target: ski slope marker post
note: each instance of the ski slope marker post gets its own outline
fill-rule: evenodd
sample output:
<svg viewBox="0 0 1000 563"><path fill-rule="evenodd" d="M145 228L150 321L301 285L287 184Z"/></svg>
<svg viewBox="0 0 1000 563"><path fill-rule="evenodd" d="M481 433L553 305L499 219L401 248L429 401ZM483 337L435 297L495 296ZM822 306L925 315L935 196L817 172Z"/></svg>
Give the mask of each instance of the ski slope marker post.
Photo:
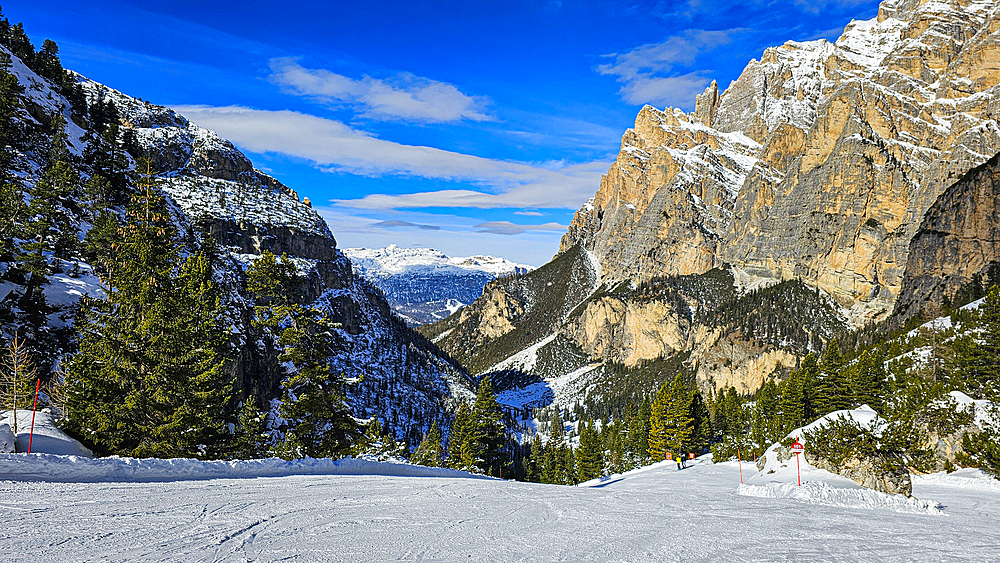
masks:
<svg viewBox="0 0 1000 563"><path fill-rule="evenodd" d="M743 484L742 467L741 457L740 455L740 451L738 448L737 452L738 456L738 464L740 476L741 485Z"/></svg>
<svg viewBox="0 0 1000 563"><path fill-rule="evenodd" d="M37 408L37 400L40 387L40 379L36 379L36 388L33 407L32 418L31 426L29 436L29 441L27 453L31 454L31 447L33 436L33 430L35 418L35 412Z"/></svg>
<svg viewBox="0 0 1000 563"><path fill-rule="evenodd" d="M792 444L791 448L792 452L796 455L796 464L797 470L798 486L801 486L801 482L800 467L799 457L804 451L804 446L798 441L798 437L796 437L796 442Z"/></svg>

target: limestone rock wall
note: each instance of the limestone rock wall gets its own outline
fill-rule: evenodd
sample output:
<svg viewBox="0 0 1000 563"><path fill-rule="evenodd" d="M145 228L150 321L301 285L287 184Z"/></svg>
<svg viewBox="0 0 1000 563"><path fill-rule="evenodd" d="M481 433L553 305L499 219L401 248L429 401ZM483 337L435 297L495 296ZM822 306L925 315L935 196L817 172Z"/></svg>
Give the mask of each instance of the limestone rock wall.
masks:
<svg viewBox="0 0 1000 563"><path fill-rule="evenodd" d="M905 277L902 291L893 315L894 324L901 324L924 308L930 311L978 273L984 273L993 262L1000 260L1000 154L971 171L937 198L933 205L926 214L918 232L909 245Z"/></svg>
<svg viewBox="0 0 1000 563"><path fill-rule="evenodd" d="M858 323L887 316L901 290L910 244L925 213L947 186L1000 150L1000 131L995 120L1000 79L1000 6L991 2L964 0L930 2L886 0L874 20L852 22L838 41L791 42L768 49L720 94L714 82L697 98L694 113L645 107L623 137L621 150L594 198L578 211L561 245L561 251L580 243L599 257L606 278L643 280L660 275L703 272L722 263L734 264L759 277L781 279L799 277L823 289L851 309Z"/></svg>

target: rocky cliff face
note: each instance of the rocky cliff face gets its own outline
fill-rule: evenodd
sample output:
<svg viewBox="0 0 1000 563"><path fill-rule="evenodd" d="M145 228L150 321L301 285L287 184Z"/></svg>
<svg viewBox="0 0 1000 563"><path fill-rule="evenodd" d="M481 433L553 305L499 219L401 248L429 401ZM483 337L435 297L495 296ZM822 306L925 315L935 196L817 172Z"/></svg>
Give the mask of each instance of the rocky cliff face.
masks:
<svg viewBox="0 0 1000 563"><path fill-rule="evenodd" d="M926 214L908 249L906 272L893 316L896 324L900 324L923 308L932 309L939 307L944 297L953 295L959 288L971 281L973 274L983 274L1000 259L1000 159L998 154L982 165L972 170L938 197Z"/></svg>
<svg viewBox="0 0 1000 563"><path fill-rule="evenodd" d="M595 378L604 365L634 371L654 363L680 358L704 388L731 386L751 392L769 376L789 370L802 355L848 327L886 318L896 303L938 298L993 260L991 211L993 199L984 175L977 188L942 196L949 186L1000 151L1000 129L995 119L1000 93L1000 5L982 0L885 0L876 19L851 22L837 41L792 42L768 49L722 92L714 81L695 101L694 112L645 106L623 136L618 156L594 195L576 214L550 267L567 254L587 250L601 283L549 332L539 330L521 347L502 347L509 357L472 364L473 371L519 365L547 379L559 401L561 380ZM498 335L524 332L518 305L488 294L467 310L479 311L475 329L466 325L462 343L498 342ZM816 294L808 310L792 313L792 301L757 291L783 280L802 280L799 289L785 287L786 297L810 299L806 285ZM732 273L720 294L704 289L719 267ZM973 197L988 201L958 215L939 196L953 202ZM437 329L452 326L448 319L428 332L447 350L459 353L455 343ZM642 287L662 287L658 295L645 295ZM558 355L569 359L559 364L542 360Z"/></svg>
<svg viewBox="0 0 1000 563"><path fill-rule="evenodd" d="M621 151L594 199L578 211L560 249L580 243L599 257L606 278L642 280L666 274L703 272L722 263L734 264L759 277L778 279L802 278L832 294L860 321L886 316L900 292L909 245L925 212L950 183L1000 150L1000 131L994 119L1000 75L1000 45L994 31L1000 28L997 5L982 1L923 2L890 0L883 3L876 20L852 22L838 41L791 42L769 49L720 95L714 82L697 100L694 113L645 107L623 137Z"/></svg>

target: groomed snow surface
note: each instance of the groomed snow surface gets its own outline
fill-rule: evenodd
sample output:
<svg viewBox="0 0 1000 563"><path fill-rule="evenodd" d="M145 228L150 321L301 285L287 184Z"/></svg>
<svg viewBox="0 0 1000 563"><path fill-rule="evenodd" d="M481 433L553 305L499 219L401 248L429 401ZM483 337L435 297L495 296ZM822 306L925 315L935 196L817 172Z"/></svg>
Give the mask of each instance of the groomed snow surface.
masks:
<svg viewBox="0 0 1000 563"><path fill-rule="evenodd" d="M229 463L170 460L87 459L41 454L0 456L0 511L5 523L0 529L0 561L147 561L684 561L852 561L995 560L1000 546L1000 488L976 470L916 478L914 495L937 500L921 511L917 501L856 489L845 489L823 481L807 481L801 489L787 483L741 486L736 462L713 464L701 457L681 472L669 462L571 487L478 479L456 472L358 460L286 462L271 460ZM106 465L135 468L136 473L116 472L97 482L62 482L77 468L97 468ZM210 478L260 475L247 467L282 467L289 473L330 473L248 478ZM744 478L756 473L752 463L743 463ZM143 471L148 481L161 482L135 482Z"/></svg>

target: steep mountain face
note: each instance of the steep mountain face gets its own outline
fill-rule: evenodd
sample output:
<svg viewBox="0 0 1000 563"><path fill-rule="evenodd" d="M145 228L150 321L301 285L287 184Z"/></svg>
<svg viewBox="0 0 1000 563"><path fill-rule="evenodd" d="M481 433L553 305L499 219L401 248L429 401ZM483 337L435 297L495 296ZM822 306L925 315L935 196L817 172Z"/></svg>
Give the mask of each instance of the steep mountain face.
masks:
<svg viewBox="0 0 1000 563"><path fill-rule="evenodd" d="M1000 75L1000 45L994 31L1000 28L996 3L980 1L925 2L892 0L883 3L876 20L852 22L838 41L791 42L769 49L720 95L714 83L698 99L694 113L645 107L622 140L622 149L594 199L578 211L560 251L579 243L596 253L608 278L643 280L666 274L700 273L726 262L757 276L774 279L802 278L830 293L861 321L885 317L899 294L909 245L923 216L939 194L965 172L1000 151L1000 131L994 119Z"/></svg>
<svg viewBox="0 0 1000 563"><path fill-rule="evenodd" d="M910 244L902 290L893 315L897 325L918 313L921 308L933 309L940 306L945 297L951 296L964 285L970 283L973 275L980 274L985 279L990 268L1000 260L1000 156L998 155L971 171L941 194L926 214L918 232Z"/></svg>
<svg viewBox="0 0 1000 563"><path fill-rule="evenodd" d="M355 271L384 292L386 299L394 311L413 326L441 320L479 297L488 282L499 277L528 272L534 268L501 258L480 255L462 258L453 258L433 249L405 249L392 245L381 249L343 249L344 254L350 259Z"/></svg>
<svg viewBox="0 0 1000 563"><path fill-rule="evenodd" d="M137 154L150 154L186 251L213 246L216 279L221 287L237 361L232 366L239 390L265 403L280 395L279 385L284 375L273 343L251 324L254 303L246 290L245 268L265 250L290 256L305 280L296 291L297 298L318 305L341 327L336 330L337 348L329 360L332 369L358 381L348 389L349 401L357 418L379 417L400 438L418 439L434 420L447 427L454 399L472 395L465 370L394 315L379 290L354 273L349 260L339 250L326 222L289 188L253 167L250 160L225 139L196 125L167 108L136 99L75 74L89 108L110 104L116 109L120 128L135 139ZM20 101L26 109L20 117L26 138L39 141L18 153L18 172L28 189L37 182L50 142L47 124L53 114L60 113L66 118L67 145L85 176L89 175L81 157L93 139L88 133L89 121L74 112L58 86L41 77L12 55L12 70L25 90ZM65 262L42 289L52 312L47 323L64 337L54 355L73 352L70 328L78 299L84 294L99 296L102 290L93 270L77 256ZM0 335L5 342L18 330L18 304L25 291L25 281L7 264L0 264ZM67 208L80 237L90 229L92 217L81 208ZM127 167L135 166L134 156L123 155Z"/></svg>
<svg viewBox="0 0 1000 563"><path fill-rule="evenodd" d="M645 106L622 138L621 151L593 197L576 214L550 267L583 250L595 260L599 281L547 335L538 333L525 347L504 347L509 359L471 363L473 372L517 364L544 379L558 402L566 380L578 381L561 401L586 401L602 380L599 371L614 372L620 386L660 365L659 380L681 369L689 370L704 389L728 386L751 392L769 376L791 369L801 356L854 325L887 318L905 287L904 300L932 298L929 279L953 274L965 279L995 257L978 243L961 237L989 237L986 204L961 216L952 211L928 213L950 185L1000 151L1000 130L994 117L1000 98L1000 7L994 1L885 0L874 20L851 22L837 41L792 42L768 49L722 92L714 81L697 99L693 113ZM460 343L444 332L456 322L451 318L424 330L448 351L481 340L496 344L491 328L502 323L513 334L522 330L508 313L476 320L484 328L464 333ZM578 359L545 373L538 367L545 348L557 344ZM926 214L936 224L951 216L950 244L921 223ZM944 257L962 239L961 257L984 251L976 260ZM986 180L964 192L965 197L988 197ZM467 309L483 311L497 298L488 294Z"/></svg>

